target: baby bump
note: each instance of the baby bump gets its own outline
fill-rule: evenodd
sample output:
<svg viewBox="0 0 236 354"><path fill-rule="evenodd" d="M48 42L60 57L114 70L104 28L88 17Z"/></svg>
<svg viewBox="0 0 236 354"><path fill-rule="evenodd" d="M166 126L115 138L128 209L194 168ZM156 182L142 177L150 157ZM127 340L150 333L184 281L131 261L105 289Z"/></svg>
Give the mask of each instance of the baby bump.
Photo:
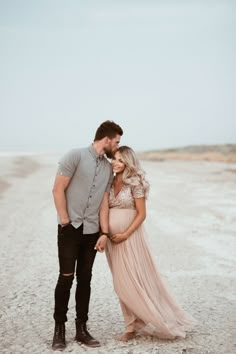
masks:
<svg viewBox="0 0 236 354"><path fill-rule="evenodd" d="M121 209L111 208L109 211L109 230L111 234L114 234L124 232L128 227L131 223L135 217L137 212L133 209Z"/></svg>

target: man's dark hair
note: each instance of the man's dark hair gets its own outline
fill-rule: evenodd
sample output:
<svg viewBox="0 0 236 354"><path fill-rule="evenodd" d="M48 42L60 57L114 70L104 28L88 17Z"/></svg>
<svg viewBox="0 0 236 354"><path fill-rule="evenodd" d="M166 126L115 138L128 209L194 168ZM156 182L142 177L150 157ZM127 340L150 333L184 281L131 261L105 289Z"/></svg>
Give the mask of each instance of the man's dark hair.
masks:
<svg viewBox="0 0 236 354"><path fill-rule="evenodd" d="M100 140L104 138L105 137L107 137L111 139L115 137L118 135L122 136L123 135L123 131L121 127L113 121L108 120L104 122L98 127L98 128L95 135L94 141Z"/></svg>

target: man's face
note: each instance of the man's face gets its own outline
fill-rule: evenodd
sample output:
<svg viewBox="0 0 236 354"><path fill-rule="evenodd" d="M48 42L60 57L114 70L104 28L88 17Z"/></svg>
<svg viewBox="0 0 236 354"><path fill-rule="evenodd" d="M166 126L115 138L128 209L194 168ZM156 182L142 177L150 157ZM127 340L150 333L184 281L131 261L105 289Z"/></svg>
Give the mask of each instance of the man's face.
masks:
<svg viewBox="0 0 236 354"><path fill-rule="evenodd" d="M118 149L120 141L120 135L116 135L116 137L112 138L113 139L108 138L108 142L106 148L105 146L104 150L108 158L112 158L113 157L113 153Z"/></svg>

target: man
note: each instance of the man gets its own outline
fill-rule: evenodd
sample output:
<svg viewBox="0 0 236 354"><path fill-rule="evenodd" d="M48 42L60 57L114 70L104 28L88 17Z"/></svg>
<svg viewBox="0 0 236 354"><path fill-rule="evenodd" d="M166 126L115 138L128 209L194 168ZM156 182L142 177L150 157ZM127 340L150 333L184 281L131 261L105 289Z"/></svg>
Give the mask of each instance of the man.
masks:
<svg viewBox="0 0 236 354"><path fill-rule="evenodd" d="M105 153L108 158L112 157L112 152L116 150L120 142L120 138L123 134L122 128L113 121L105 121L98 127L93 144L86 148L76 149L72 150L63 157L60 161L53 189L54 200L58 216L58 247L59 267L60 269L58 281L55 290L55 307L54 312L55 328L52 346L53 350L62 350L66 347L65 334L65 323L67 320L67 314L70 292L76 267L77 286L76 289L76 335L75 340L90 347L96 347L101 346L99 342L91 336L87 329L86 324L88 317L90 294L90 285L92 274L92 268L97 250L101 252L105 249L108 233L108 218L105 216L101 218L99 226L99 208L104 195L109 192L110 187L112 180L112 171L110 163L104 155ZM99 228L101 228L100 237L99 234Z"/></svg>

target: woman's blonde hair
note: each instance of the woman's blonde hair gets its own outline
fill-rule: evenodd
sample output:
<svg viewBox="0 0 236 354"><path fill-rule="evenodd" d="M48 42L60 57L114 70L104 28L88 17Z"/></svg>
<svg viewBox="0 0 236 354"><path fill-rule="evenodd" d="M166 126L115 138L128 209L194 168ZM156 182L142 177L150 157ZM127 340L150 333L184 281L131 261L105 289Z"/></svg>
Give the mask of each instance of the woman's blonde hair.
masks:
<svg viewBox="0 0 236 354"><path fill-rule="evenodd" d="M124 183L132 186L136 186L140 184L142 185L145 191L145 198L147 198L150 186L148 181L146 180L145 176L145 172L142 168L138 159L133 149L127 146L121 146L115 151L118 151L121 155L123 159L125 164L125 168L122 177Z"/></svg>

